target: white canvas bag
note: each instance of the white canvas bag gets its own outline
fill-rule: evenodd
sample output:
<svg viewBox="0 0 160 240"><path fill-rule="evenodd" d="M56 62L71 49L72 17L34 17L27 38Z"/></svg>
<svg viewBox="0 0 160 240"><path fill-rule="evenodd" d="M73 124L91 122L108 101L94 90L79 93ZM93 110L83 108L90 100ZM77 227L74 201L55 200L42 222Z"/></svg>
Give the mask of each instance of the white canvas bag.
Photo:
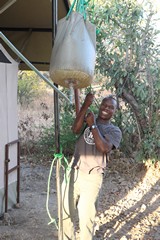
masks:
<svg viewBox="0 0 160 240"><path fill-rule="evenodd" d="M52 52L50 64L50 76L53 81L58 84L65 87L70 87L71 85L75 88L83 88L89 86L93 80L95 64L96 54L96 29L95 25L83 19L83 15L77 12L72 12L68 19L66 17L60 20L57 25L57 32Z"/></svg>

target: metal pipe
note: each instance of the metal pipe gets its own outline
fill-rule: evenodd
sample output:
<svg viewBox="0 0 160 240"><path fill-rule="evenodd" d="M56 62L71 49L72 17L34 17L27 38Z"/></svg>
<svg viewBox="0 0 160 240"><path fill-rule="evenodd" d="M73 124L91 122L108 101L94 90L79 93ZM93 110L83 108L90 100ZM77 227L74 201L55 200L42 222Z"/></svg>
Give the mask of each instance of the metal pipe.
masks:
<svg viewBox="0 0 160 240"><path fill-rule="evenodd" d="M20 143L18 140L17 147L17 202L19 205L20 201Z"/></svg>
<svg viewBox="0 0 160 240"><path fill-rule="evenodd" d="M61 169L61 164L60 159L57 159L56 172L56 177L57 193L58 211L58 222L59 220L58 227L58 238L59 240L63 240L63 225L62 206L62 201L61 182L61 173L60 175ZM54 111L55 129L55 136L56 152L59 153L60 153L60 132L59 113L59 102L58 95L56 91L54 91ZM54 40L56 36L57 29L58 15L58 0L52 0L52 20L53 18L52 27L52 47L54 44ZM56 88L58 88L58 86L59 85L55 84Z"/></svg>
<svg viewBox="0 0 160 240"><path fill-rule="evenodd" d="M39 76L48 84L59 94L64 98L71 103L67 96L64 95L50 80L45 76L33 65L18 51L15 47L5 36L2 32L0 32L0 36L3 40L10 48L23 62L25 62L28 67L37 73L38 77Z"/></svg>
<svg viewBox="0 0 160 240"><path fill-rule="evenodd" d="M12 141L6 144L9 146L14 144L18 142L20 140L16 140Z"/></svg>
<svg viewBox="0 0 160 240"><path fill-rule="evenodd" d="M1 32L5 31L20 32L26 32L30 31L35 32L41 32L45 33L48 32L52 32L52 29L50 28L32 28L22 27L24 28L20 27L0 27L0 31L3 31Z"/></svg>
<svg viewBox="0 0 160 240"><path fill-rule="evenodd" d="M17 166L13 167L13 168L8 170L8 174L9 174L14 171L17 170Z"/></svg>
<svg viewBox="0 0 160 240"><path fill-rule="evenodd" d="M0 9L0 14L1 14L5 11L17 1L18 0L9 0L3 5L2 6Z"/></svg>
<svg viewBox="0 0 160 240"><path fill-rule="evenodd" d="M8 145L6 145L5 148L5 213L7 213L8 207L8 161L9 163L8 154Z"/></svg>
<svg viewBox="0 0 160 240"><path fill-rule="evenodd" d="M75 89L74 91L75 97L75 104L76 112L76 116L77 116L80 110L80 106L79 95L79 89Z"/></svg>
<svg viewBox="0 0 160 240"><path fill-rule="evenodd" d="M10 173L16 170L17 170L17 199L16 199L18 204L20 201L20 147L19 140L15 140L10 142L5 145L5 213L7 213L8 209L8 177ZM10 163L9 154L9 146L14 145L12 144L16 144L17 142L17 165L10 169L9 168L9 161Z"/></svg>

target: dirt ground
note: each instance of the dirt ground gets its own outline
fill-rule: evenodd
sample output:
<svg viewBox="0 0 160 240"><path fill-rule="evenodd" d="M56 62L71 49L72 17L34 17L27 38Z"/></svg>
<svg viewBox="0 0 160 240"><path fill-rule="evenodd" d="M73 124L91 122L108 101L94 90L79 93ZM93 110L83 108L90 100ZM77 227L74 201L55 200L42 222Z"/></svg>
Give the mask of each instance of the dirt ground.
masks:
<svg viewBox="0 0 160 240"><path fill-rule="evenodd" d="M96 225L95 239L100 240L106 239L115 240L160 240L160 166L152 167L149 163L145 165L135 163L133 159L127 159L120 158L110 161L104 177L104 182L99 201L99 210L96 219ZM31 160L23 159L21 161L21 179L20 206L16 206L7 213L0 221L0 239L21 240L56 240L56 228L54 224L47 225L50 221L50 220L47 214L46 206L47 192L47 185L50 167L50 164L34 164ZM56 176L56 168L54 165L51 180L49 207L52 217L56 219L57 217Z"/></svg>

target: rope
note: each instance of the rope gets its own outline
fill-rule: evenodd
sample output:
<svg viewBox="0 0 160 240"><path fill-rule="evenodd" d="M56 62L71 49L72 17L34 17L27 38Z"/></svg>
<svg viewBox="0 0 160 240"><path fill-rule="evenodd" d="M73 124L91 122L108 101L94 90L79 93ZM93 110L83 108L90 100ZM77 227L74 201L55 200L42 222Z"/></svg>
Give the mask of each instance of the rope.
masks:
<svg viewBox="0 0 160 240"><path fill-rule="evenodd" d="M66 17L66 19L68 19L72 12L77 0L74 0L74 2L72 4Z"/></svg>
<svg viewBox="0 0 160 240"><path fill-rule="evenodd" d="M65 178L66 182L68 181L66 172L71 169L69 165L67 160L62 153L62 152L60 149L60 153L56 153L54 154L54 158L51 164L51 165L48 178L47 186L47 190L46 207L47 213L50 220L51 221L47 224L49 225L53 223L54 223L58 231L58 225L55 218L52 217L49 209L49 204L50 192L50 188L51 176L53 171L53 167L56 160L58 159L60 161L60 165L64 167L65 171ZM62 159L64 160L64 164L62 164Z"/></svg>
<svg viewBox="0 0 160 240"><path fill-rule="evenodd" d="M54 158L51 165L48 179L47 186L47 192L46 207L47 213L49 217L50 221L48 224L49 225L52 223L54 223L57 229L58 229L58 226L55 219L53 218L52 217L49 210L49 205L50 191L50 185L51 175L53 170L53 166L56 159L57 158Z"/></svg>
<svg viewBox="0 0 160 240"><path fill-rule="evenodd" d="M82 14L85 21L87 17L86 10L86 8L88 4L90 1L90 0L87 1L83 0L74 0L73 3L72 3L68 13L66 17L67 21L69 17L73 11L73 10L75 6L76 11Z"/></svg>

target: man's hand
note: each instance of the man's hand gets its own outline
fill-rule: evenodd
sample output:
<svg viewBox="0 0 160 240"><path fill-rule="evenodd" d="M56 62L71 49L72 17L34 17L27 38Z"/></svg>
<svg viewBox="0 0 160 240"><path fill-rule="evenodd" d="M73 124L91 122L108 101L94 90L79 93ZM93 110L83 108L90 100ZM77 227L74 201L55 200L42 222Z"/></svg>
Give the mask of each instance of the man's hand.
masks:
<svg viewBox="0 0 160 240"><path fill-rule="evenodd" d="M89 112L86 117L85 119L87 124L88 124L89 128L90 127L95 124L95 116L93 112Z"/></svg>
<svg viewBox="0 0 160 240"><path fill-rule="evenodd" d="M86 97L84 101L84 105L88 107L92 104L94 99L94 95L92 93L88 93L86 96Z"/></svg>
<svg viewBox="0 0 160 240"><path fill-rule="evenodd" d="M86 97L82 106L77 116L76 117L75 121L74 121L72 129L74 133L78 134L78 132L79 134L81 130L85 120L85 116L89 107L92 103L94 99L94 95L92 93L88 93L86 96Z"/></svg>

